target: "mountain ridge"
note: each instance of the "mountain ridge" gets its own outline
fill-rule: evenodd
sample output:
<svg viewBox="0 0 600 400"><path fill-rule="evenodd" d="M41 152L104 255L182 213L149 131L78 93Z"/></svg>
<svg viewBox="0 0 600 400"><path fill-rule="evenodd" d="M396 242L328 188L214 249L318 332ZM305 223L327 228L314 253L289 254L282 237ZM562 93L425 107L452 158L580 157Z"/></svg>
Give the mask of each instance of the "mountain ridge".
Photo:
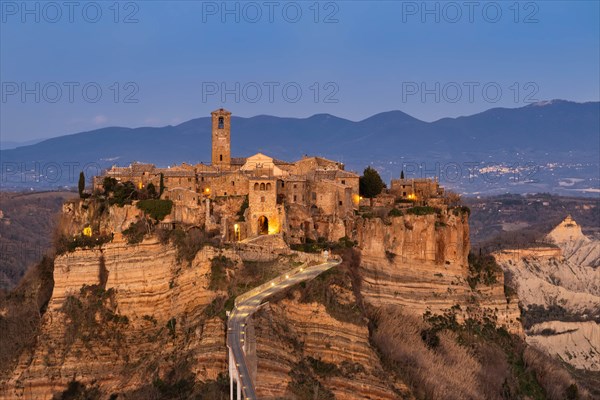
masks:
<svg viewBox="0 0 600 400"><path fill-rule="evenodd" d="M575 152L579 161L596 162L599 149L598 133L600 129L600 102L577 103L566 101L551 101L543 106L511 108L493 108L473 115L442 119L431 122L422 121L399 110L385 111L359 121L353 121L328 114L317 114L304 118L297 118L260 115L252 117L232 117L232 155L245 157L260 152L279 159L289 160L300 159L304 154L317 155L345 162L351 169L360 170L368 165L379 162L382 166L403 160L426 162L452 161L457 162L480 162L498 160L504 162L527 161L539 163L543 161L559 162L572 160ZM179 124L160 127L108 127L51 138L35 144L0 151L3 163L14 166L55 163L61 165L66 163L97 164L100 169L109 167L115 163L124 166L134 161L142 161L164 166L187 162L193 164L210 160L211 121L209 116L192 119ZM3 176L5 186L12 181ZM3 175L11 175L7 171L3 167Z"/></svg>

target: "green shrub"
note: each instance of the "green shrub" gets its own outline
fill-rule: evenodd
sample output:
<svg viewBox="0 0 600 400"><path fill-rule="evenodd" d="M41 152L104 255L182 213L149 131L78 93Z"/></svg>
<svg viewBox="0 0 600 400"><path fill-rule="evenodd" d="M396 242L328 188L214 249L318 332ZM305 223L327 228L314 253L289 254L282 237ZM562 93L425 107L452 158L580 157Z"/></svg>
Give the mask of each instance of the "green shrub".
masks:
<svg viewBox="0 0 600 400"><path fill-rule="evenodd" d="M445 222L440 221L436 221L435 224L435 228L438 229L444 228L448 226L447 225Z"/></svg>
<svg viewBox="0 0 600 400"><path fill-rule="evenodd" d="M152 199L138 201L136 205L139 209L143 210L145 214L150 215L154 219L158 221L162 220L171 213L173 204L172 200Z"/></svg>
<svg viewBox="0 0 600 400"><path fill-rule="evenodd" d="M389 217L400 217L404 215L404 213L400 210L396 208L393 208L388 214Z"/></svg>
<svg viewBox="0 0 600 400"><path fill-rule="evenodd" d="M246 210L249 206L249 200L247 195L241 205L240 209L237 214L237 219L239 222L243 222L246 220L245 219L244 215Z"/></svg>
<svg viewBox="0 0 600 400"><path fill-rule="evenodd" d="M132 201L137 199L137 191L133 182L128 181L123 183L117 183L114 187L110 186L115 182L110 181L112 182L108 185L113 189L113 197L109 197L109 205L116 205L121 207L132 204ZM106 192L108 195L111 192Z"/></svg>
<svg viewBox="0 0 600 400"><path fill-rule="evenodd" d="M497 276L502 273L502 269L497 264L493 256L486 254L481 254L477 255L470 253L468 257L469 267L469 276L467 280L472 290L476 288L477 284L482 283L488 286L497 283Z"/></svg>
<svg viewBox="0 0 600 400"><path fill-rule="evenodd" d="M91 237L83 235L79 235L71 237L63 235L56 239L55 245L56 253L59 254L63 254L67 252L72 252L79 248L93 248L97 246L99 247L104 244L112 241L112 235L92 235Z"/></svg>
<svg viewBox="0 0 600 400"><path fill-rule="evenodd" d="M134 223L133 223L126 229L122 231L123 234L126 238L128 244L137 244L142 242L145 234L147 233L146 224L145 220L140 220Z"/></svg>
<svg viewBox="0 0 600 400"><path fill-rule="evenodd" d="M437 208L438 207L424 206L414 206L416 207L409 208L405 210L406 214L417 215L421 216L424 215L437 214L441 213L441 209Z"/></svg>
<svg viewBox="0 0 600 400"><path fill-rule="evenodd" d="M177 257L178 261L186 260L186 261L191 262L199 251L206 245L210 244L215 247L219 247L218 238L218 231L214 232L212 231L207 233L203 230L197 229L193 229L185 230L179 227L167 233L162 232L162 237L159 237L163 243L167 241L166 236L177 248Z"/></svg>
<svg viewBox="0 0 600 400"><path fill-rule="evenodd" d="M173 337L175 337L176 331L176 318L172 318L168 320L166 326L169 331L170 335Z"/></svg>
<svg viewBox="0 0 600 400"><path fill-rule="evenodd" d="M224 256L217 256L211 260L211 272L209 284L209 289L214 290L222 290L226 288L227 284L227 276L226 269L230 268L234 266L234 261Z"/></svg>
<svg viewBox="0 0 600 400"><path fill-rule="evenodd" d="M333 376L338 374L339 372L337 365L331 363L325 362L320 359L316 359L309 356L307 360L316 374L322 377Z"/></svg>
<svg viewBox="0 0 600 400"><path fill-rule="evenodd" d="M458 216L462 214L466 214L469 216L471 212L469 207L465 206L461 206L453 209L452 212L455 216Z"/></svg>

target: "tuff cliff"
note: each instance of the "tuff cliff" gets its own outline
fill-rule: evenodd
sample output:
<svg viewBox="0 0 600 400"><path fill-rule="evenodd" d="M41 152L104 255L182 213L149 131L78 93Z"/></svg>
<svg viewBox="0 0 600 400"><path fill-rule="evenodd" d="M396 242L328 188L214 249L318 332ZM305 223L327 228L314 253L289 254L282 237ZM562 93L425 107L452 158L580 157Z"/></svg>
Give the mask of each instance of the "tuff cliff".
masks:
<svg viewBox="0 0 600 400"><path fill-rule="evenodd" d="M504 289L504 276L500 270L477 271L469 260L470 250L468 216L465 212L455 210L446 212L421 216L407 215L392 218L388 221L377 219L361 220L357 225L357 239L361 254L360 274L361 278L361 292L366 301L376 306L390 305L399 306L408 313L420 316L427 311L437 314L459 305L462 318L481 318L485 316L492 318L512 332L521 334L520 313L515 300L507 299Z"/></svg>
<svg viewBox="0 0 600 400"><path fill-rule="evenodd" d="M48 399L66 389L69 382L76 381L85 385L97 387L106 395L133 392L152 386L153 381L173 379L169 374L177 374L180 379L188 379L193 374L198 381L214 381L225 368L226 360L224 321L205 312L218 293L208 289L211 259L220 254L210 247L200 252L188 263L179 261L176 247L164 245L155 240L148 240L138 245L129 245L125 243L105 244L99 249L83 249L57 256L54 262L54 289L34 348L21 354L13 370L2 378L1 398Z"/></svg>
<svg viewBox="0 0 600 400"><path fill-rule="evenodd" d="M505 298L503 275L484 259L469 257L468 213L463 208L380 218L356 218L354 225L345 227L353 236L336 243L320 243L321 248L338 247L345 263L315 279L271 298L254 317L248 339L256 362L257 391L262 398L351 399L376 398L464 398L447 394L452 381L440 392L437 381L423 382L416 372L435 367L440 374L450 369L467 370L476 394L497 399L502 390L522 394L519 381L506 360L523 358L520 346L499 347L505 335L496 326L521 335L516 298ZM0 398L48 399L70 389L83 391L91 398L193 398L200 395L216 399L228 397L225 311L231 307L235 296L311 258L307 255L291 252L278 236L268 236L255 244L213 246L214 239L194 227L168 232L152 231L139 243L128 243L129 237L115 234L110 242L64 252L54 259L52 294L47 305L41 306L41 324L34 343L2 370ZM120 232L142 217L136 208L126 206L104 214L99 223ZM64 232L78 232L94 210L68 209ZM455 344L459 337L467 343L480 334L487 338L472 343L473 351ZM493 375L485 361L492 354L497 361ZM396 349L412 350L411 355L397 356ZM395 332L396 326L411 327L409 331ZM402 360L412 360L411 364L399 369ZM487 375L501 376L488 384Z"/></svg>

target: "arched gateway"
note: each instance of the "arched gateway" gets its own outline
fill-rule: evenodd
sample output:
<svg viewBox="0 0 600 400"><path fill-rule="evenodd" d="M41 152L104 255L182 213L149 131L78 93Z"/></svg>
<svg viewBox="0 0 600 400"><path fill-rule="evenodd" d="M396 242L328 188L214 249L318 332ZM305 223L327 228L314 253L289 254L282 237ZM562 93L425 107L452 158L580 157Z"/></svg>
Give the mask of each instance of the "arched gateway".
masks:
<svg viewBox="0 0 600 400"><path fill-rule="evenodd" d="M267 235L269 226L267 217L263 215L264 216L259 217L258 220L258 227L257 231L259 235Z"/></svg>

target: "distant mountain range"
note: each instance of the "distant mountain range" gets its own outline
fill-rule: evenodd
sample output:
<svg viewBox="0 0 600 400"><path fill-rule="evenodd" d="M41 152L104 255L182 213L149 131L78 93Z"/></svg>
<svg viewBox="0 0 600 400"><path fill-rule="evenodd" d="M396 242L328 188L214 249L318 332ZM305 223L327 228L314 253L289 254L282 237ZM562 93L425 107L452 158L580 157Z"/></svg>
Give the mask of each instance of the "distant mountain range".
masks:
<svg viewBox="0 0 600 400"><path fill-rule="evenodd" d="M446 118L430 123L422 121L400 111L383 112L356 122L326 114L319 114L306 118L289 118L261 115L248 118L232 117L232 152L234 156L249 156L259 151L284 160L295 160L305 154L318 155L345 162L350 169L361 170L367 165L379 166L386 179L399 173L401 162L426 163L425 169L437 162L472 162L483 163L491 161L511 165L528 163L597 163L600 150L600 102L577 103L563 100L553 100L512 109L494 108L474 115L455 118ZM191 120L175 126L130 128L110 127L53 138L30 145L0 151L3 166L2 186L6 188L44 185L48 186L77 183L44 178L45 170L54 164L77 163L81 166L93 162L104 168L113 164L126 165L133 161L151 162L163 166L184 162L193 163L210 160L211 121L209 116ZM40 171L28 172L25 180L15 173L36 168ZM39 182L32 178L36 172L43 175ZM570 178L580 179L574 170ZM581 178L588 184L588 176Z"/></svg>

